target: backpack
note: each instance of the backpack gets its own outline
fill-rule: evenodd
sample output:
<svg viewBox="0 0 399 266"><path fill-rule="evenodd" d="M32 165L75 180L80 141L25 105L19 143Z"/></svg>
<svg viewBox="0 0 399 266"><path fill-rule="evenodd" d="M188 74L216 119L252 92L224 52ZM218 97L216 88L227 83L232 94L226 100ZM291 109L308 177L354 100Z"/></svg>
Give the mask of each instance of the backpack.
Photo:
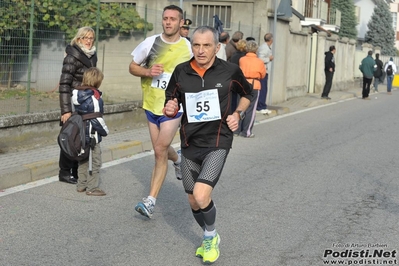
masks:
<svg viewBox="0 0 399 266"><path fill-rule="evenodd" d="M373 74L375 78L380 78L383 74L382 67L382 63L381 61L376 59L375 61L374 70L374 74Z"/></svg>
<svg viewBox="0 0 399 266"><path fill-rule="evenodd" d="M389 76L393 75L393 70L392 65L388 65L387 69L386 74Z"/></svg>
<svg viewBox="0 0 399 266"><path fill-rule="evenodd" d="M87 120L94 118L103 116L101 113L94 113L83 115L76 113L72 113L72 116L63 124L59 134L57 140L62 152L71 160L76 161L81 161L85 160L89 157L91 145L86 145L86 126ZM93 140L89 143L93 144Z"/></svg>

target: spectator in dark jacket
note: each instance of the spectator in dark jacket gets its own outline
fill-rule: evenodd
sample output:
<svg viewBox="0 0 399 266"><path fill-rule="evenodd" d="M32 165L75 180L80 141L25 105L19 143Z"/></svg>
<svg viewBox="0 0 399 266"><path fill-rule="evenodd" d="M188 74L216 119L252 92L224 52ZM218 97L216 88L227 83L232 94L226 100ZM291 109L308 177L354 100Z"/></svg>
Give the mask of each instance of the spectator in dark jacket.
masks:
<svg viewBox="0 0 399 266"><path fill-rule="evenodd" d="M237 51L231 56L230 61L232 63L239 65L239 62L240 58L246 55L246 49L247 41L242 39L236 43L236 47ZM232 91L232 98L231 109L233 113L236 109L238 104L239 98L238 94L236 92Z"/></svg>
<svg viewBox="0 0 399 266"><path fill-rule="evenodd" d="M374 72L374 65L375 63L373 58L372 57L372 51L368 51L368 53L367 57L363 59L359 67L359 68L363 75L363 81L362 98L365 99L369 99L369 96L370 88Z"/></svg>
<svg viewBox="0 0 399 266"><path fill-rule="evenodd" d="M327 95L329 95L332 85L333 76L335 71L335 62L334 55L336 51L336 50L335 46L330 46L328 52L325 52L325 67L324 69L326 78L326 82L322 93L321 98L329 100L332 99Z"/></svg>
<svg viewBox="0 0 399 266"><path fill-rule="evenodd" d="M246 51L247 41L245 40L240 40L236 43L236 47L237 51L231 56L230 61L232 63L239 65L239 62L240 58L246 55Z"/></svg>
<svg viewBox="0 0 399 266"><path fill-rule="evenodd" d="M65 123L69 118L73 110L71 102L72 90L81 85L84 72L91 67L95 67L97 62L96 48L93 44L95 39L95 33L93 29L89 27L83 27L78 30L76 35L65 49L66 55L63 61L62 73L60 78L59 87L59 95L61 114L61 124ZM59 181L69 183L76 184L78 177L77 170L78 166L78 162L74 161L70 161L61 151L59 161Z"/></svg>
<svg viewBox="0 0 399 266"><path fill-rule="evenodd" d="M374 92L377 92L378 94L378 85L383 82L383 63L379 58L379 53L378 53L374 56L376 57L375 61L374 70Z"/></svg>
<svg viewBox="0 0 399 266"><path fill-rule="evenodd" d="M100 143L102 139L101 136L107 136L109 131L102 116L103 112L103 101L101 97L102 92L98 90L104 77L102 72L97 67L92 67L85 71L82 82L82 86L76 87L73 91L72 101L77 112L82 115L95 114L92 119L87 120L85 133L86 135L86 145L91 145L90 156L92 159L89 163L89 159L79 162L79 171L78 169L79 178L77 184L77 192L86 192L86 195L93 196L103 196L107 194L98 187L100 176L99 172L102 164ZM92 166L92 169L89 168L91 162ZM92 170L89 175L88 170Z"/></svg>
<svg viewBox="0 0 399 266"><path fill-rule="evenodd" d="M227 61L230 61L230 59L235 52L237 52L237 50L236 45L239 40L243 39L243 35L245 35L240 31L236 31L232 36L232 37L229 43L227 43L226 48L226 55Z"/></svg>

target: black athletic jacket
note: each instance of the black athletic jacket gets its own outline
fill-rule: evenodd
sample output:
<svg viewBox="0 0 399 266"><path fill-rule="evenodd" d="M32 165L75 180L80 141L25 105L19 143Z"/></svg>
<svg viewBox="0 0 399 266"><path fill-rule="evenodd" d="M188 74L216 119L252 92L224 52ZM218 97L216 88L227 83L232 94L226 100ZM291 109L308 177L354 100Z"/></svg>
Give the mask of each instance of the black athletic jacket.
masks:
<svg viewBox="0 0 399 266"><path fill-rule="evenodd" d="M332 68L332 72L335 72L335 63L334 54L330 51L326 52L325 53L325 69L323 70L328 71L329 71L330 68Z"/></svg>
<svg viewBox="0 0 399 266"><path fill-rule="evenodd" d="M207 69L202 79L192 68L190 63L194 58L189 61L178 65L175 69L172 75L166 90L166 102L171 99L177 98L178 102L183 105L184 110L186 110L186 103L185 94L198 92L211 89L217 89L220 106L220 112L222 119L219 120L195 123L188 123L187 113L184 112L181 123L180 131L181 139L181 147L184 148L192 145L198 147L213 147L217 148L230 149L233 141L233 133L228 127L226 120L227 116L231 114L231 109L232 91L236 92L241 96L251 100L252 87L247 81L240 68L236 65L217 58L211 67Z"/></svg>

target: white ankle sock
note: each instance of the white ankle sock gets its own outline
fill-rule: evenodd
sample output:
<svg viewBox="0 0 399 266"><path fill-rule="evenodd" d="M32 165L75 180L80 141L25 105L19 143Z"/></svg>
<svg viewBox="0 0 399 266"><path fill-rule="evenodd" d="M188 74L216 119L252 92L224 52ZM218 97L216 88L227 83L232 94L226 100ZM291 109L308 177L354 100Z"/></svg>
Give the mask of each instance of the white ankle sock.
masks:
<svg viewBox="0 0 399 266"><path fill-rule="evenodd" d="M205 230L204 232L204 236L207 237L215 237L216 235L216 230L210 231Z"/></svg>

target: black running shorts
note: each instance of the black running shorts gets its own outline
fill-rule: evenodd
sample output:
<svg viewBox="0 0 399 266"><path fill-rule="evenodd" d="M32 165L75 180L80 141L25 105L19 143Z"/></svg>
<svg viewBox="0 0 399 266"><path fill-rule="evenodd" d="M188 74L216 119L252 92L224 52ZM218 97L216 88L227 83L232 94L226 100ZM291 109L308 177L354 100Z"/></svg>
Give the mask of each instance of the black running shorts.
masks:
<svg viewBox="0 0 399 266"><path fill-rule="evenodd" d="M196 182L199 182L207 184L214 188L218 181L223 169L229 150L225 149L208 148L204 148L194 147L191 146L182 150L182 161L181 165L183 186L186 192L187 193L192 194Z"/></svg>

